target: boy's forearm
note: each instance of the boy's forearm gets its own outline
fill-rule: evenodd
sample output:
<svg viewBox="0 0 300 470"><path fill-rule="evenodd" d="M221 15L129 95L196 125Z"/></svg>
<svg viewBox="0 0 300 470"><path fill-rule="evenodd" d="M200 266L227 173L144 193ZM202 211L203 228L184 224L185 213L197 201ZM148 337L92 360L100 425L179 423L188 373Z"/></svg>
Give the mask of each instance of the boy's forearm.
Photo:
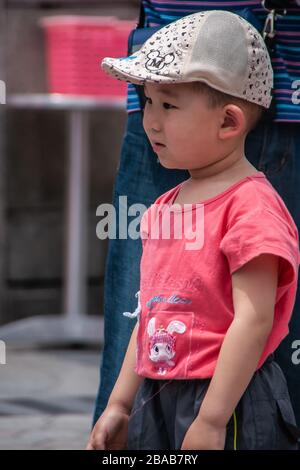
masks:
<svg viewBox="0 0 300 470"><path fill-rule="evenodd" d="M248 318L246 314L244 319L234 320L227 332L220 352L215 371L206 395L199 412L199 418L205 420L218 427L226 426L236 407L240 399L247 387L256 369L270 332L272 327L269 322L258 322L254 319Z"/></svg>
<svg viewBox="0 0 300 470"><path fill-rule="evenodd" d="M131 337L123 363L122 367L108 402L108 406L117 406L121 408L129 414L132 408L135 396L143 378L137 375L134 370L136 363L136 341L138 325L137 323L131 335Z"/></svg>

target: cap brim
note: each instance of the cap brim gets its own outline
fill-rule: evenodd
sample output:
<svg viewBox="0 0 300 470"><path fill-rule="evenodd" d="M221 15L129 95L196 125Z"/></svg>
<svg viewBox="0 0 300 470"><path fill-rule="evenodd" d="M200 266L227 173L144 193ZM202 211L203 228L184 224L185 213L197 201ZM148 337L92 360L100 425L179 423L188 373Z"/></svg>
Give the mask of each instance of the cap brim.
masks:
<svg viewBox="0 0 300 470"><path fill-rule="evenodd" d="M142 85L146 82L161 83L170 83L179 82L181 79L174 79L174 77L166 76L160 74L156 74L147 70L146 71L144 66L140 64L139 59L138 52L128 57L120 58L115 58L107 57L102 60L101 64L101 68L107 73L113 77L118 79L124 81L138 85Z"/></svg>
<svg viewBox="0 0 300 470"><path fill-rule="evenodd" d="M136 75L136 72L134 73L130 69L127 64L125 71L124 63L126 58L122 59L106 57L102 60L101 64L101 68L107 73L113 77L123 81L125 81L136 84L144 84L146 77ZM136 70L136 67L132 67L135 69Z"/></svg>

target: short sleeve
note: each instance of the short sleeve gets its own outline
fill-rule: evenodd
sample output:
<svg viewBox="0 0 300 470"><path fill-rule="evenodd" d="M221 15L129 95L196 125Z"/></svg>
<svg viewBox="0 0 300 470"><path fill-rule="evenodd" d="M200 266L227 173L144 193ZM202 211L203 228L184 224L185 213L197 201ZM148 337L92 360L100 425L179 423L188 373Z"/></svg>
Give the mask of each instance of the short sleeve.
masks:
<svg viewBox="0 0 300 470"><path fill-rule="evenodd" d="M147 239L148 239L150 231L149 224L149 220L151 216L150 217L151 205L150 208L149 208L143 213L140 224L140 236L142 241L142 245L144 248Z"/></svg>
<svg viewBox="0 0 300 470"><path fill-rule="evenodd" d="M220 246L221 251L226 257L228 261L230 273L232 274L252 259L262 254L273 254L280 257L279 268L279 286L287 285L297 280L298 274L299 258L299 247L298 234L296 226L292 226L278 214L274 213L267 209L260 209L249 214L245 214L234 221L232 221L221 241Z"/></svg>
<svg viewBox="0 0 300 470"><path fill-rule="evenodd" d="M154 202L143 214L140 224L140 236L142 240L142 245L144 249L146 243L148 239L157 235L156 231L158 227L156 223L160 215L161 210L161 206L156 202Z"/></svg>
<svg viewBox="0 0 300 470"><path fill-rule="evenodd" d="M152 225L154 222L157 215L158 205L154 203L145 211L141 219L140 226L140 238L141 236L142 244L143 248L144 248L147 241L151 236Z"/></svg>

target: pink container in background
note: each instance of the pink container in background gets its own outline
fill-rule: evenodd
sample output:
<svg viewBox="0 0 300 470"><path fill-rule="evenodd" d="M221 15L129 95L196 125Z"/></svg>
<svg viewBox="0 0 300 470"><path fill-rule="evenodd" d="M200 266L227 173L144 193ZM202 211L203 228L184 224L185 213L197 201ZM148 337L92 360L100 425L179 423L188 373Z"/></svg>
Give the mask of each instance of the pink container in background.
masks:
<svg viewBox="0 0 300 470"><path fill-rule="evenodd" d="M50 93L61 93L71 95L77 95L111 97L125 97L127 92L127 83L114 79L103 72L100 66L102 58L127 56L127 44L129 33L136 25L136 21L126 21L113 17L75 16L53 16L40 19L40 24L44 28L46 36L46 57L48 88Z"/></svg>

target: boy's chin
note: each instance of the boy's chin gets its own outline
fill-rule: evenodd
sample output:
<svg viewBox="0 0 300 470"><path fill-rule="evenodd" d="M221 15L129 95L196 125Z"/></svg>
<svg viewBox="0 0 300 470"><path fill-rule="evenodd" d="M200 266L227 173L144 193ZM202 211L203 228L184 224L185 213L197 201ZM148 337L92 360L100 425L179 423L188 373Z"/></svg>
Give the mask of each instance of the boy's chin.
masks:
<svg viewBox="0 0 300 470"><path fill-rule="evenodd" d="M167 169L182 170L186 170L186 168L182 166L177 164L174 162L168 161L167 159L163 159L159 158L158 159L161 165L162 166Z"/></svg>

